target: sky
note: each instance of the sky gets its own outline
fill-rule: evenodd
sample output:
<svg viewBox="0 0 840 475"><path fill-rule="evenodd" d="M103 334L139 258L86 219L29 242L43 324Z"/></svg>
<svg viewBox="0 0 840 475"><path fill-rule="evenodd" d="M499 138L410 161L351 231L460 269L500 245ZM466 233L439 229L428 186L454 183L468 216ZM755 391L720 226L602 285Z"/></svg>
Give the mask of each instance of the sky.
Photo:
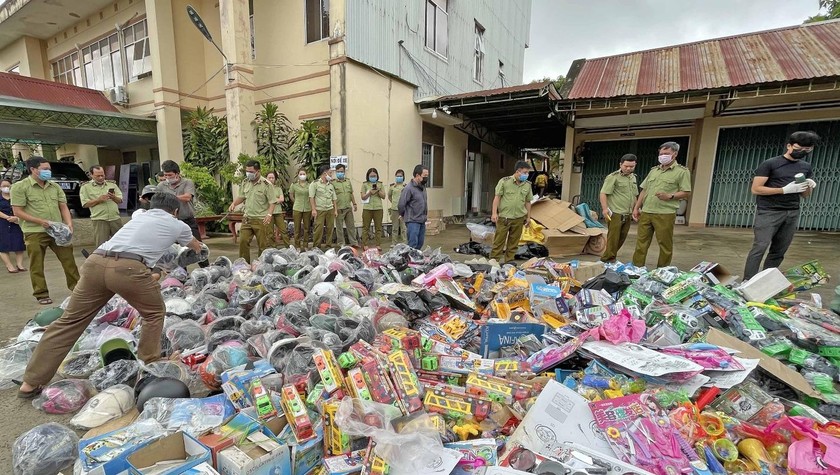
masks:
<svg viewBox="0 0 840 475"><path fill-rule="evenodd" d="M818 0L544 0L532 0L532 14L529 47L526 51L523 82L527 83L536 79L566 75L573 60L583 58L594 58L782 27L803 23L805 19L818 13Z"/></svg>

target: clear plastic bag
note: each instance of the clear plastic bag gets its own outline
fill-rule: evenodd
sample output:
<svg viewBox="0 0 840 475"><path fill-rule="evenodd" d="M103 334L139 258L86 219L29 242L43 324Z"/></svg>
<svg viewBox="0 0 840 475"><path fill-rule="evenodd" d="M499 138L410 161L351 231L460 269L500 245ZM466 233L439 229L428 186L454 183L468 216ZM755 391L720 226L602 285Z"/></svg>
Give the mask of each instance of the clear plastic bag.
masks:
<svg viewBox="0 0 840 475"><path fill-rule="evenodd" d="M104 342L115 339L121 339L126 341L134 348L136 348L137 339L131 331L125 328L114 326L106 323L102 323L94 328L86 335L79 340L78 346L78 350L83 351L98 351Z"/></svg>
<svg viewBox="0 0 840 475"><path fill-rule="evenodd" d="M243 341L229 341L215 349L212 353L212 361L208 366L208 371L217 376L221 375L225 371L234 367L246 364L248 361L246 348Z"/></svg>
<svg viewBox="0 0 840 475"><path fill-rule="evenodd" d="M110 387L118 384L133 385L136 380L137 375L140 365L137 360L117 360L98 370L91 374L89 380L98 391L102 391Z"/></svg>
<svg viewBox="0 0 840 475"><path fill-rule="evenodd" d="M192 306L185 298L173 297L165 300L166 313L171 315L175 315L183 317L188 317L192 315Z"/></svg>
<svg viewBox="0 0 840 475"><path fill-rule="evenodd" d="M191 435L196 436L219 426L229 417L233 415L234 409L231 403L227 401L224 395L220 395L203 398L185 398L181 399L161 398L153 398L147 401L139 418L140 421L155 420L168 431L176 431L180 430Z"/></svg>
<svg viewBox="0 0 840 475"><path fill-rule="evenodd" d="M72 379L87 379L96 371L102 367L102 362L101 357L98 351L88 350L68 354L58 369L58 374L65 378Z"/></svg>
<svg viewBox="0 0 840 475"><path fill-rule="evenodd" d="M178 253L176 262L179 267L185 268L193 264L207 261L209 257L210 251L206 244L200 242L200 251L198 252L184 246Z"/></svg>
<svg viewBox="0 0 840 475"><path fill-rule="evenodd" d="M173 352L188 350L200 347L205 344L206 338L203 328L197 322L190 320L184 320L168 327L165 332L166 336L170 343Z"/></svg>
<svg viewBox="0 0 840 475"><path fill-rule="evenodd" d="M91 398L70 421L70 425L81 430L89 430L100 426L110 421L121 417L135 406L134 389L128 385L122 384L118 384L108 388Z"/></svg>
<svg viewBox="0 0 840 475"><path fill-rule="evenodd" d="M403 415L398 409L389 405L347 397L341 401L335 419L336 424L342 431L351 436L370 437L376 442L376 452L390 466L392 474L397 475L424 473L432 466L440 461L441 455L449 450L444 448L439 434L434 428L431 420L413 424L411 430L404 433L397 433L392 427L391 422ZM422 415L418 418L429 418L429 415Z"/></svg>
<svg viewBox="0 0 840 475"><path fill-rule="evenodd" d="M0 389L9 389L17 386L12 380L21 380L26 368L28 362L31 357L33 352L38 342L24 341L0 348Z"/></svg>
<svg viewBox="0 0 840 475"><path fill-rule="evenodd" d="M249 338L269 331L274 330L274 323L270 319L262 318L258 319L250 320L243 322L240 328L240 331L245 338Z"/></svg>
<svg viewBox="0 0 840 475"><path fill-rule="evenodd" d="M221 346L228 343L237 342L241 344L245 344L245 339L242 334L234 330L222 330L210 335L207 340L207 351L211 353Z"/></svg>
<svg viewBox="0 0 840 475"><path fill-rule="evenodd" d="M49 414L66 414L78 411L96 392L93 384L86 380L74 379L68 379L55 382L45 387L40 395L32 401L33 407Z"/></svg>
<svg viewBox="0 0 840 475"><path fill-rule="evenodd" d="M78 457L78 447L79 439L75 432L63 425L56 423L47 423L35 427L24 433L15 440L12 449L13 469L15 475L41 475L57 473L72 464Z"/></svg>
<svg viewBox="0 0 840 475"><path fill-rule="evenodd" d="M53 238L58 246L64 247L71 246L73 234L70 228L66 224L59 222L49 222L49 225L46 229L46 233Z"/></svg>

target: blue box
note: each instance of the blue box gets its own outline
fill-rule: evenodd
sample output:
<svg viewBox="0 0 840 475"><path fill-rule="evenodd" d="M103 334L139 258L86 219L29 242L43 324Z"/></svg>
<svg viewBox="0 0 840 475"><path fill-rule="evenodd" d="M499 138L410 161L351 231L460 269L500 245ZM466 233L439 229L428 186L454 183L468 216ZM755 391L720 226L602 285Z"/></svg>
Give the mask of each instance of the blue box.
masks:
<svg viewBox="0 0 840 475"><path fill-rule="evenodd" d="M180 431L150 443L130 454L127 459L131 475L143 475L158 463L167 461L184 460L162 472L155 470L155 475L179 475L200 464L210 460L210 450L190 435Z"/></svg>

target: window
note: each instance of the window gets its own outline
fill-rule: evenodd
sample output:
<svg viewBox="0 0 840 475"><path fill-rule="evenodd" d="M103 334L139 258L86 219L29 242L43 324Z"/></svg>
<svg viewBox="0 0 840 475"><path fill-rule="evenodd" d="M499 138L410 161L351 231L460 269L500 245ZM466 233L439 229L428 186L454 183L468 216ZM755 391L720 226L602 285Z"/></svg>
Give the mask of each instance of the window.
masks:
<svg viewBox="0 0 840 475"><path fill-rule="evenodd" d="M444 149L443 145L444 129L438 126L424 122L422 128L422 145L421 149L422 159L422 164L429 169L429 181L428 186L438 188L444 186L443 178L444 172Z"/></svg>
<svg viewBox="0 0 840 475"><path fill-rule="evenodd" d="M81 49L84 67L84 72L87 88L105 91L123 83L123 76L122 57L117 32L107 37Z"/></svg>
<svg viewBox="0 0 840 475"><path fill-rule="evenodd" d="M329 0L305 0L306 18L306 27L307 43L315 42L329 37Z"/></svg>
<svg viewBox="0 0 840 475"><path fill-rule="evenodd" d="M482 84L484 76L484 60L485 56L484 39L484 35L485 29L476 21L475 26L474 59L473 79Z"/></svg>
<svg viewBox="0 0 840 475"><path fill-rule="evenodd" d="M124 29L125 57L129 81L135 81L144 75L151 72L151 63L150 46L146 21L145 19Z"/></svg>
<svg viewBox="0 0 840 475"><path fill-rule="evenodd" d="M432 50L445 57L447 56L448 39L447 28L448 23L447 4L447 0L426 0L425 33L425 45L428 49Z"/></svg>
<svg viewBox="0 0 840 475"><path fill-rule="evenodd" d="M52 65L52 69L54 81L66 84L81 86L85 86L82 79L81 67L79 60L79 52L74 52L56 61Z"/></svg>
<svg viewBox="0 0 840 475"><path fill-rule="evenodd" d="M19 75L20 73L20 63L19 63L7 70L8 73L13 74Z"/></svg>

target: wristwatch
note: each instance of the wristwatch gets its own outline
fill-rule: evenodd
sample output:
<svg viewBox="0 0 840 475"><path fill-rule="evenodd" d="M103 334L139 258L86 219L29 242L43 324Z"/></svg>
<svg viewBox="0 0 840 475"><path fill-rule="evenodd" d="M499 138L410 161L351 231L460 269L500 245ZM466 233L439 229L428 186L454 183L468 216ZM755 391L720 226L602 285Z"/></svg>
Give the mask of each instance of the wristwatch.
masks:
<svg viewBox="0 0 840 475"><path fill-rule="evenodd" d="M672 201L675 197L675 193L674 195L672 192L670 200L671 199Z"/></svg>

